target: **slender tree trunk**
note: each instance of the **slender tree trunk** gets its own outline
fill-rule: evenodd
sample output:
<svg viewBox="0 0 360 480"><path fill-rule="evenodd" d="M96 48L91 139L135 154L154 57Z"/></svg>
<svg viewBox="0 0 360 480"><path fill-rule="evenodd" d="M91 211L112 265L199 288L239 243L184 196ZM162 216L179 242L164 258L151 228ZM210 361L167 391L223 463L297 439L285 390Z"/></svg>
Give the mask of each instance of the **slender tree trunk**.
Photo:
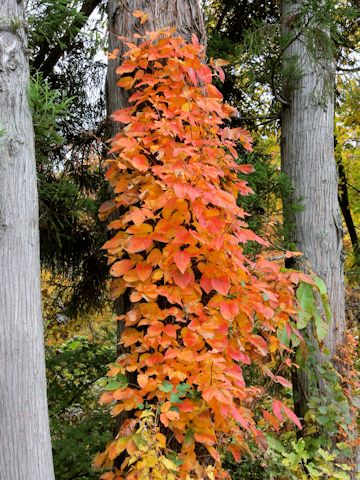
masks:
<svg viewBox="0 0 360 480"><path fill-rule="evenodd" d="M348 193L346 173L340 155L337 161L338 170L339 176L339 202L340 206L345 222L349 235L351 242L356 264L360 264L360 245L359 240L356 229L351 212Z"/></svg>
<svg viewBox="0 0 360 480"><path fill-rule="evenodd" d="M1 0L0 7L0 301L0 478L16 480L52 480L54 476L53 470L47 405L43 335L43 329L41 312L37 185L35 162L33 126L27 98L29 73L24 26L24 8L22 0Z"/></svg>

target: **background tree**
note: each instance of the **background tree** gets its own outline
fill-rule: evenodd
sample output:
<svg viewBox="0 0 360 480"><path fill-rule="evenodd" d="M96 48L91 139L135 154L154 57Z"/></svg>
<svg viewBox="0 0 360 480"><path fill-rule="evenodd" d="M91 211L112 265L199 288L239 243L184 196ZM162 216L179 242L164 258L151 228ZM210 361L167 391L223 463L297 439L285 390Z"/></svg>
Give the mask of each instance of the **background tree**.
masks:
<svg viewBox="0 0 360 480"><path fill-rule="evenodd" d="M0 402L1 420L0 471L3 478L50 480L54 478L52 460L46 393L43 330L41 311L38 207L33 128L27 95L29 80L28 52L24 27L24 6L22 1L6 0L0 4L0 107L1 119L0 158L0 274L1 336L0 340L1 368L0 378L1 390Z"/></svg>
<svg viewBox="0 0 360 480"><path fill-rule="evenodd" d="M105 261L99 250L105 239L105 232L97 217L97 211L104 194L101 165L103 149L102 136L105 115L103 89L106 67L101 57L96 58L103 42L103 29L104 1L75 1L70 8L68 2L30 0L27 4L26 13L29 28L30 46L33 56L31 66L32 78L30 92L30 97L35 129L37 168L39 184L41 260L44 268L53 273L53 278L49 281L56 287L58 303L62 318L70 319L85 313L91 313L102 308L106 301L105 289L106 279ZM53 318L52 324L57 325Z"/></svg>

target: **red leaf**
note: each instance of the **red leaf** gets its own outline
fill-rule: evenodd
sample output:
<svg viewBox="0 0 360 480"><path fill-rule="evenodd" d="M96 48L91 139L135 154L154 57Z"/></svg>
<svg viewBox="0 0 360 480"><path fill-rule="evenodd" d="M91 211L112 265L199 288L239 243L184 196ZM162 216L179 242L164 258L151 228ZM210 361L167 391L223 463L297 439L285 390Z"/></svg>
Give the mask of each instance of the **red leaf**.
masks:
<svg viewBox="0 0 360 480"><path fill-rule="evenodd" d="M241 451L239 447L235 444L230 444L227 449L228 450L232 453L233 457L236 462L239 462L241 458Z"/></svg>
<svg viewBox="0 0 360 480"><path fill-rule="evenodd" d="M301 423L299 419L293 411L286 406L284 404L283 407L284 412L290 420L292 420L295 425L296 425L301 431L302 427Z"/></svg>
<svg viewBox="0 0 360 480"><path fill-rule="evenodd" d="M121 122L126 124L131 122L132 120L131 114L132 108L133 107L128 107L130 108L126 108L119 110L115 111L112 115L112 119L115 121Z"/></svg>
<svg viewBox="0 0 360 480"><path fill-rule="evenodd" d="M275 381L283 386L287 388L291 388L292 386L291 382L284 378L285 377L279 376L275 376Z"/></svg>
<svg viewBox="0 0 360 480"><path fill-rule="evenodd" d="M200 80L201 81L205 83L212 83L212 74L211 70L208 66L204 65L201 66L201 67L196 70L198 76Z"/></svg>
<svg viewBox="0 0 360 480"><path fill-rule="evenodd" d="M281 402L278 400L274 400L272 404L272 408L275 415L281 423L283 420L283 416L281 411L283 406L282 402Z"/></svg>
<svg viewBox="0 0 360 480"><path fill-rule="evenodd" d="M194 279L194 274L192 270L188 271L184 272L186 273L182 273L179 271L177 271L173 273L173 278L175 282L180 288L185 289L185 288L193 283L195 278Z"/></svg>

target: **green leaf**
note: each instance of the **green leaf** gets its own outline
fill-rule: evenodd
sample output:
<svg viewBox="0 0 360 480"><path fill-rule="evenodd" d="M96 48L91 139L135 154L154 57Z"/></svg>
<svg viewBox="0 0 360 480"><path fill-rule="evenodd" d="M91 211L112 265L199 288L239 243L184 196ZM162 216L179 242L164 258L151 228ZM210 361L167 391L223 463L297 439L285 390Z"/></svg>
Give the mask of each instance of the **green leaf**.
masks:
<svg viewBox="0 0 360 480"><path fill-rule="evenodd" d="M293 334L291 334L291 341L292 347L296 347L300 345L301 341L301 340L297 335Z"/></svg>
<svg viewBox="0 0 360 480"><path fill-rule="evenodd" d="M191 386L189 384L185 383L180 383L176 388L178 392L183 394L190 390Z"/></svg>
<svg viewBox="0 0 360 480"><path fill-rule="evenodd" d="M146 445L147 441L143 438L141 433L135 433L132 437L137 447L140 448L142 446Z"/></svg>
<svg viewBox="0 0 360 480"><path fill-rule="evenodd" d="M286 346L289 346L289 337L285 328L277 330L277 337L280 343L281 343Z"/></svg>
<svg viewBox="0 0 360 480"><path fill-rule="evenodd" d="M181 402L180 401L179 393L175 393L173 391L170 395L170 402L175 403Z"/></svg>
<svg viewBox="0 0 360 480"><path fill-rule="evenodd" d="M297 290L296 295L299 302L300 310L298 319L297 324L297 328L301 329L305 328L310 320L314 314L316 308L315 299L312 287L308 284L304 282L301 282Z"/></svg>
<svg viewBox="0 0 360 480"><path fill-rule="evenodd" d="M350 477L346 472L342 471L343 472L336 472L332 473L332 476L337 479L344 480L350 480Z"/></svg>
<svg viewBox="0 0 360 480"><path fill-rule="evenodd" d="M121 380L121 381L114 380L110 380L105 387L105 390L108 391L113 391L119 389L124 388L128 385L127 381L125 382Z"/></svg>
<svg viewBox="0 0 360 480"><path fill-rule="evenodd" d="M328 297L327 290L326 286L324 282L320 277L314 276L313 278L321 296L321 299L326 318L329 322L330 321L332 317L331 310Z"/></svg>
<svg viewBox="0 0 360 480"><path fill-rule="evenodd" d="M183 463L183 461L174 453L169 453L167 456L167 458L171 461L178 467L182 465Z"/></svg>
<svg viewBox="0 0 360 480"><path fill-rule="evenodd" d="M268 437L267 435L267 442L269 447L274 450L281 453L285 451L283 444L279 441L273 437L269 435Z"/></svg>
<svg viewBox="0 0 360 480"><path fill-rule="evenodd" d="M160 386L159 385L159 390L160 390L166 393L170 393L173 389L173 385L169 382L165 381L164 380Z"/></svg>
<svg viewBox="0 0 360 480"><path fill-rule="evenodd" d="M190 428L189 428L186 433L184 439L184 446L186 447L192 445L194 442L194 431Z"/></svg>
<svg viewBox="0 0 360 480"><path fill-rule="evenodd" d="M320 277L316 276L314 276L313 279L319 291L320 295L327 295L327 291L326 286L324 282Z"/></svg>
<svg viewBox="0 0 360 480"><path fill-rule="evenodd" d="M322 319L321 315L317 312L315 314L315 324L316 334L319 340L323 340L326 336L328 332L328 324Z"/></svg>

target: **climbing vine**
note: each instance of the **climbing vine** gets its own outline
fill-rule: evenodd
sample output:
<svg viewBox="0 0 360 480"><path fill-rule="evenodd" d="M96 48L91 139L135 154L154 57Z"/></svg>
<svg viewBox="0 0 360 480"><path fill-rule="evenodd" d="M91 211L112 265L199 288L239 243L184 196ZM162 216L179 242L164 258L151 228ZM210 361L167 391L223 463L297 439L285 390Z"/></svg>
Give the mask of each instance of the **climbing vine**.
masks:
<svg viewBox="0 0 360 480"><path fill-rule="evenodd" d="M229 478L222 466L221 457L228 450L237 462L247 450L249 439L265 450L266 440L261 427L265 422L276 431L286 417L301 428L299 420L289 407L276 398L272 398L265 385L249 384L244 380L243 367L251 365L272 382L290 387L289 381L278 373L292 365L291 352L282 339L300 335L292 319L298 310L293 288L306 275L283 269L281 265L262 256L252 258L245 256L244 247L248 242L266 243L246 226L246 214L237 204L237 197L252 192L245 181L239 179L238 173L251 173L252 166L241 163L236 148L238 142L251 151L251 138L242 128L229 128L228 119L237 113L233 107L222 102L222 95L212 83L214 76L224 79L223 61L212 60L206 65L204 48L193 35L191 44L174 35L174 30L166 29L137 38L137 44L122 38L128 49L117 72L120 77L118 85L130 92L129 107L115 112L112 118L122 125L113 139L106 176L116 196L101 206L100 217L104 220L111 216L109 227L113 237L104 245L111 267L111 295L114 300L128 291L132 308L116 319L124 324L120 342L124 352L110 367L107 384L100 402L111 405L113 415L124 419L117 435L95 462L95 467L110 470L102 475L102 480L139 479L212 479ZM260 398L266 406L262 418L255 414L255 405Z"/></svg>

